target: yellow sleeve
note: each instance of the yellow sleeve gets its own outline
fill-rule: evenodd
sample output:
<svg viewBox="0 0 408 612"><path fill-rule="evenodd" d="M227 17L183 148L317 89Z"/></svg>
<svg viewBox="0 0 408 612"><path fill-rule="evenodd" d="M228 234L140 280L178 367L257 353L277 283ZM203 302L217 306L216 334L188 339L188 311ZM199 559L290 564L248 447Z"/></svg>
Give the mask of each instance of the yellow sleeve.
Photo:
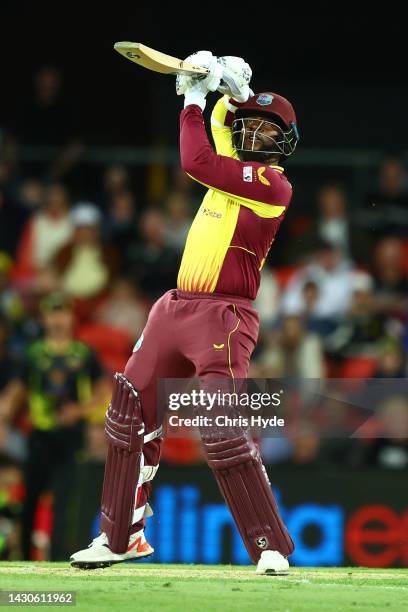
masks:
<svg viewBox="0 0 408 612"><path fill-rule="evenodd" d="M232 144L232 132L231 128L225 125L226 116L229 111L235 113L236 107L229 102L229 98L226 95L220 98L214 107L211 117L211 129L216 149L217 154L233 158L234 159L239 159L238 155Z"/></svg>

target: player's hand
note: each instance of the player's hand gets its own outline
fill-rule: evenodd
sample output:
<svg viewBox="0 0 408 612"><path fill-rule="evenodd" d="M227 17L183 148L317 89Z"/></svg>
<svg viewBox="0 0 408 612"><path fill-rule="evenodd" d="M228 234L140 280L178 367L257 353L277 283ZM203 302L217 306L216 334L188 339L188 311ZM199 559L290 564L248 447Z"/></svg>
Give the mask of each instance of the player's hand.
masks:
<svg viewBox="0 0 408 612"><path fill-rule="evenodd" d="M73 403L68 403L63 406L58 413L56 419L58 425L63 426L72 426L78 422L83 416L83 409L79 404L72 402Z"/></svg>
<svg viewBox="0 0 408 612"><path fill-rule="evenodd" d="M208 76L202 75L177 75L176 82L176 90L178 95L184 95L188 89L198 82L207 87L207 91L216 91L219 85L222 73L217 62L217 58L209 51L199 51L187 57L184 61L208 69L210 73Z"/></svg>
<svg viewBox="0 0 408 612"><path fill-rule="evenodd" d="M185 61L207 68L209 72L208 76L200 75L188 76L182 75L178 75L176 81L176 90L178 95L185 95L185 107L189 104L198 104L204 111L205 103L205 97L209 91L216 91L220 85L222 73L222 66L217 62L217 58L209 51L200 51L187 57Z"/></svg>
<svg viewBox="0 0 408 612"><path fill-rule="evenodd" d="M13 413L12 408L11 402L9 401L7 397L1 396L0 397L0 423L3 422L7 423L11 421Z"/></svg>
<svg viewBox="0 0 408 612"><path fill-rule="evenodd" d="M218 58L218 62L222 68L222 77L221 82L218 88L218 91L231 97L238 102L246 102L253 93L249 86L252 76L252 71L248 63L245 62L242 58L233 56L224 56Z"/></svg>

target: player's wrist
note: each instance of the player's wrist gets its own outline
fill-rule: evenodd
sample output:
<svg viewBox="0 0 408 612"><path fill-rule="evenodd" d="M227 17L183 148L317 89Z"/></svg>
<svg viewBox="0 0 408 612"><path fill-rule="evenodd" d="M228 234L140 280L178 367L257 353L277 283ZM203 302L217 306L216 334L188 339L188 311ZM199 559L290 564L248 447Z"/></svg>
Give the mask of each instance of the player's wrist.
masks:
<svg viewBox="0 0 408 612"><path fill-rule="evenodd" d="M184 108L190 105L194 104L199 106L203 112L206 105L206 97L204 93L199 91L188 91L185 93Z"/></svg>

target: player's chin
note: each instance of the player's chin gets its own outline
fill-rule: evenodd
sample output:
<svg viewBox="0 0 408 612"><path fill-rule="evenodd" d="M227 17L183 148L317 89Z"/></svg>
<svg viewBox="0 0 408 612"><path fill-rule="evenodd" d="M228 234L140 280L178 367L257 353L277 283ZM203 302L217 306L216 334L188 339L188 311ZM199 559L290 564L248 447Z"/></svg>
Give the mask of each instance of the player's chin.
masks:
<svg viewBox="0 0 408 612"><path fill-rule="evenodd" d="M256 140L253 144L252 140L247 141L249 142L244 141L244 149L247 151L258 151L262 150L263 145L262 141Z"/></svg>

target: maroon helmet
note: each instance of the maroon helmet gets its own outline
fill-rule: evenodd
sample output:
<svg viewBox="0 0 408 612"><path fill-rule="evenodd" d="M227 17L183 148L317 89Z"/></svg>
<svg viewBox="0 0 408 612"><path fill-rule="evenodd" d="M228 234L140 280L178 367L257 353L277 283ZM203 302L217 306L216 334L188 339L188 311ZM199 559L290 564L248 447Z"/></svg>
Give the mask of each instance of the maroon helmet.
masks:
<svg viewBox="0 0 408 612"><path fill-rule="evenodd" d="M234 145L242 161L268 161L270 157L277 154L287 157L293 153L299 139L295 112L291 103L284 97L271 92L263 92L250 97L247 102L243 103L236 112L232 128ZM270 142L261 150L254 149L256 133L265 121L281 129L279 135L275 138L270 138ZM258 127L249 131L252 136L251 148L244 148L245 136L249 133L246 124L246 119L259 119Z"/></svg>

